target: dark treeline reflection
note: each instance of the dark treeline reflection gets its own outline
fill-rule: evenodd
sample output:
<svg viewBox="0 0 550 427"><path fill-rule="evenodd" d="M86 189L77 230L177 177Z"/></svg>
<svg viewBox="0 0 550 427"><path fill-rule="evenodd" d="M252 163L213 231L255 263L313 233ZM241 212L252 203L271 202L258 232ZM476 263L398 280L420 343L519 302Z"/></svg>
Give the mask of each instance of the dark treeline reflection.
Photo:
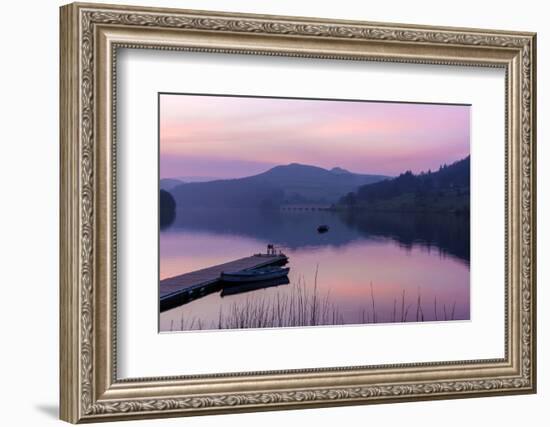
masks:
<svg viewBox="0 0 550 427"><path fill-rule="evenodd" d="M444 254L451 255L469 263L470 255L470 224L467 216L448 214L440 214L370 213L362 211L305 211L283 212L277 210L235 209L178 209L174 221L169 228L170 232L189 230L241 236L252 238L293 249L315 246L330 246L339 247L361 239L390 238L406 248L418 245L439 250ZM329 225L329 232L322 234L317 233L317 227L321 224Z"/></svg>
<svg viewBox="0 0 550 427"><path fill-rule="evenodd" d="M342 221L351 227L355 227L364 235L388 237L393 239L405 247L411 247L415 244L439 248L442 252L453 255L469 263L470 257L470 225L469 216L450 214L440 214L412 213L408 214L398 213L367 213L356 211L339 212Z"/></svg>

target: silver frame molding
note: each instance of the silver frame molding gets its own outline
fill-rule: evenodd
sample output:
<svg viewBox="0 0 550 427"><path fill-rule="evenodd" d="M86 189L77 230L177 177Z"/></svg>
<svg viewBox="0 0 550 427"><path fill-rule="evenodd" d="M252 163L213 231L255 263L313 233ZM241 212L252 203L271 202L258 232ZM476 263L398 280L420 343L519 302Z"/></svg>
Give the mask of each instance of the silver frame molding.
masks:
<svg viewBox="0 0 550 427"><path fill-rule="evenodd" d="M61 211L60 224L60 418L71 423L298 408L529 393L536 392L536 235L535 104L536 37L534 33L330 20L77 3L61 7L60 66ZM505 355L503 359L278 371L117 380L116 355L116 60L118 48L153 49L307 57L330 59L496 67L506 69L506 87L502 92L506 100L505 183L506 188L505 231Z"/></svg>

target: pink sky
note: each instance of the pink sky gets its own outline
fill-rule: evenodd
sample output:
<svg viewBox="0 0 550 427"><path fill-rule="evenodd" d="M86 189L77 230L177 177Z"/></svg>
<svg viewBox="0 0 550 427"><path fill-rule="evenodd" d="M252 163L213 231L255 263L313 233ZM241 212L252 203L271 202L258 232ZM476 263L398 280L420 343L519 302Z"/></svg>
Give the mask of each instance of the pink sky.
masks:
<svg viewBox="0 0 550 427"><path fill-rule="evenodd" d="M395 175L408 170L415 172L438 168L442 163L451 163L470 154L470 106L448 105L310 100L274 98L254 98L161 94L160 99L160 178L199 176L207 177L234 178L257 174L277 165L295 163L314 165L329 169L337 166L359 173Z"/></svg>

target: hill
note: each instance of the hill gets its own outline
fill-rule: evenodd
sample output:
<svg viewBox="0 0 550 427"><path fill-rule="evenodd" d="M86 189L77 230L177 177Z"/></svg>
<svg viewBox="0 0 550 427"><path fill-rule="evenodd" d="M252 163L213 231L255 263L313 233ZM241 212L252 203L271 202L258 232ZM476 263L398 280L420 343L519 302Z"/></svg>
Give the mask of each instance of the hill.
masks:
<svg viewBox="0 0 550 427"><path fill-rule="evenodd" d="M183 183L181 180L170 178L165 178L160 180L160 189L168 191L177 186Z"/></svg>
<svg viewBox="0 0 550 427"><path fill-rule="evenodd" d="M208 207L212 208L221 207L275 207L285 204L308 203L322 203L331 204L337 202L342 195L356 190L362 185L376 182L389 178L381 175L373 175L355 174L340 168L329 170L318 167L294 163L287 165L277 166L263 173L244 178L180 184L170 190L176 200L178 206Z"/></svg>
<svg viewBox="0 0 550 427"><path fill-rule="evenodd" d="M176 204L174 199L170 193L166 191L161 189L159 196L159 221L161 229L169 225L174 221L176 212Z"/></svg>
<svg viewBox="0 0 550 427"><path fill-rule="evenodd" d="M361 208L375 211L414 212L444 212L469 213L470 199L470 156L449 165L442 165L436 173L430 171L415 175L410 170L395 178L385 181L362 186L356 192L350 192L340 200L339 206L347 208Z"/></svg>

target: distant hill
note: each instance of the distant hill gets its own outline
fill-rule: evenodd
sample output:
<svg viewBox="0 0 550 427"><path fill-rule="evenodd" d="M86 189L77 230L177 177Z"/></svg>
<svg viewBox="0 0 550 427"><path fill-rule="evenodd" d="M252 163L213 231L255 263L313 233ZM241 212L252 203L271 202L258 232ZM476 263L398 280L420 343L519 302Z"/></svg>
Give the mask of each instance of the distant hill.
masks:
<svg viewBox="0 0 550 427"><path fill-rule="evenodd" d="M195 182L205 182L219 180L224 178L217 177L203 176L180 176L182 177L178 177L174 178L182 182L188 183Z"/></svg>
<svg viewBox="0 0 550 427"><path fill-rule="evenodd" d="M361 186L357 191L349 193L340 200L339 206L368 209L377 211L442 212L469 213L470 201L470 156L449 165L442 165L436 173L430 171L415 175L410 170L395 178L372 184Z"/></svg>
<svg viewBox="0 0 550 427"><path fill-rule="evenodd" d="M335 167L331 169L330 168L330 172L336 174L349 174L352 173L347 170L339 167Z"/></svg>
<svg viewBox="0 0 550 427"><path fill-rule="evenodd" d="M285 204L308 203L324 203L329 204L337 202L342 195L357 190L361 185L377 182L388 178L388 176L356 174L340 168L329 170L318 167L294 163L289 165L277 166L263 173L244 178L180 184L170 190L176 200L178 207L184 206L203 207L275 207Z"/></svg>
<svg viewBox="0 0 550 427"><path fill-rule="evenodd" d="M177 186L183 183L183 181L176 179L169 178L165 178L160 180L160 189L168 191Z"/></svg>

